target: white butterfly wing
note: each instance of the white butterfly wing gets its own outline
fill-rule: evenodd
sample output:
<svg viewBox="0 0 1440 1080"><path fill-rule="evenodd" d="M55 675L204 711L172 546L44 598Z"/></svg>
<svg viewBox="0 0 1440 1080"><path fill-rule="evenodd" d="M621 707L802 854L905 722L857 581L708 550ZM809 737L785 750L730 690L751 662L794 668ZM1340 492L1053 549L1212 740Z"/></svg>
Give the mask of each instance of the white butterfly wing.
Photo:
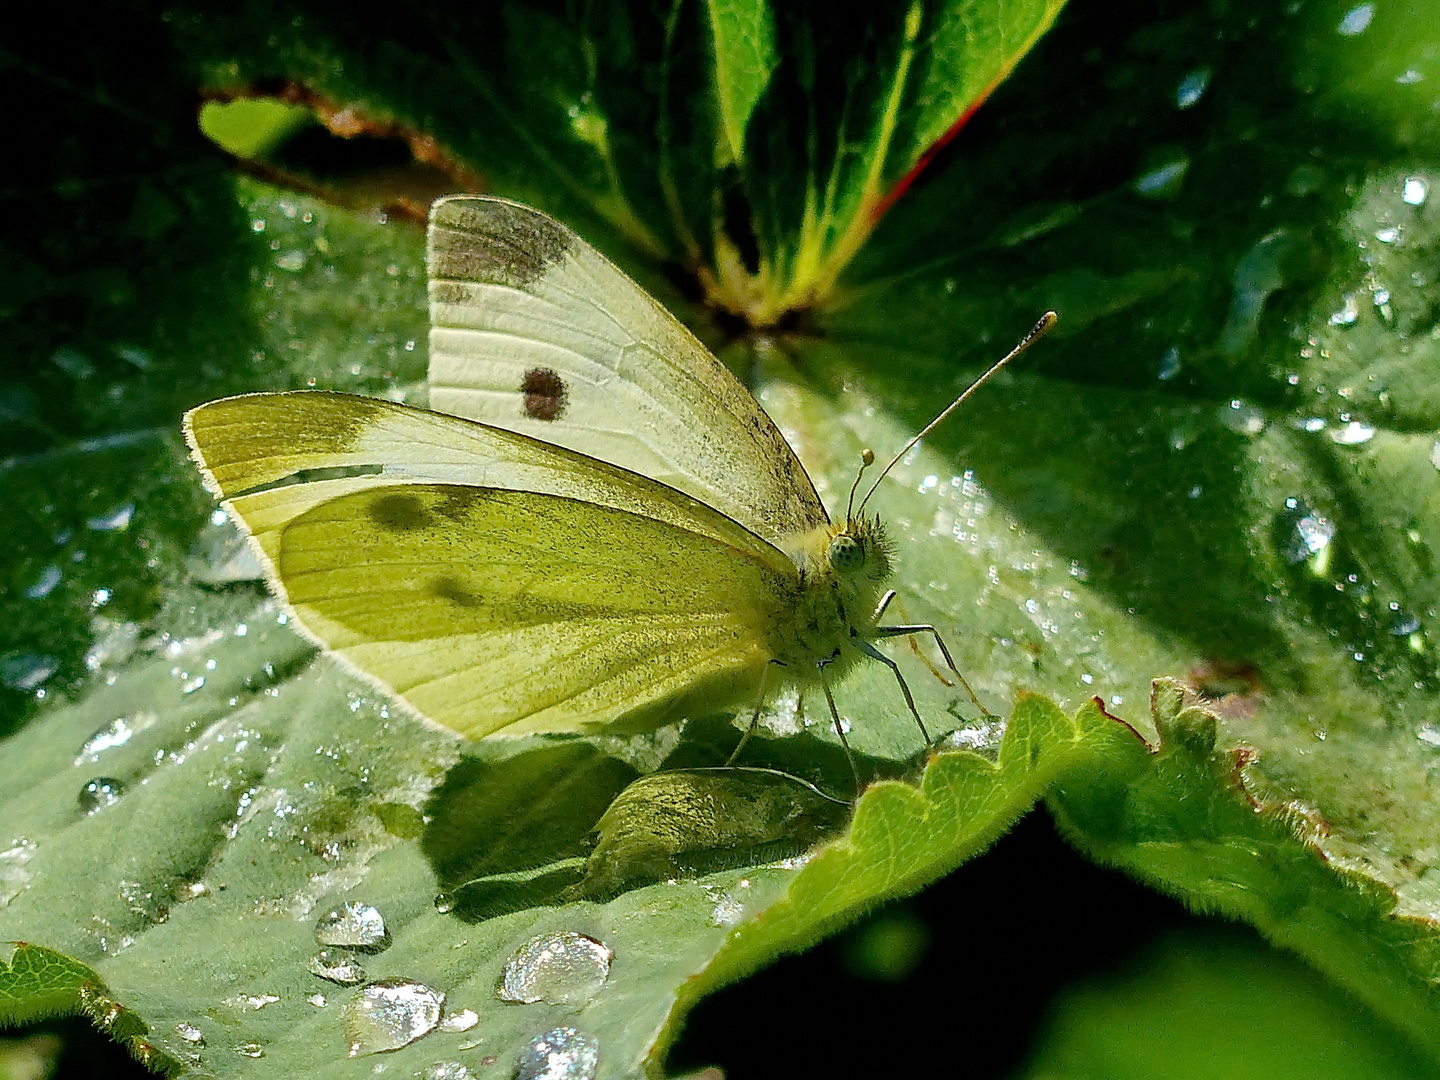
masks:
<svg viewBox="0 0 1440 1080"><path fill-rule="evenodd" d="M433 205L429 229L431 407L511 430L597 458L685 492L775 544L828 523L828 518L810 479L777 428L742 385L681 323L600 253L556 220L523 205L489 197L451 196Z"/></svg>

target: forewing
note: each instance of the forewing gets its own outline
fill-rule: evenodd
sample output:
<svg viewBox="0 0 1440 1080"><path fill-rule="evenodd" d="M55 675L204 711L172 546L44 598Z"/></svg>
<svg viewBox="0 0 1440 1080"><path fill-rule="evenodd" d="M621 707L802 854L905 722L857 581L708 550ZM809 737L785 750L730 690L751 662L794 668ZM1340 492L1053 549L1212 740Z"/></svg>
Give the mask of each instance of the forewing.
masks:
<svg viewBox="0 0 1440 1080"><path fill-rule="evenodd" d="M734 376L673 316L613 264L571 230L536 210L509 201L477 196L451 196L433 205L429 229L431 407L533 436L621 466L688 493L774 543L826 524L827 516L809 478L778 429Z"/></svg>
<svg viewBox="0 0 1440 1080"><path fill-rule="evenodd" d="M672 524L742 550L763 561L783 558L760 538L680 492L618 468L520 434L379 399L319 391L243 395L211 402L192 410L185 418L185 435L209 489L232 507L272 563L281 529L310 508L342 494L420 481L535 491L622 509Z"/></svg>
<svg viewBox="0 0 1440 1080"><path fill-rule="evenodd" d="M767 634L795 583L782 564L769 565L699 533L626 511L552 495L441 484L413 484L354 492L324 501L290 521L280 532L274 558L276 575L293 612L314 637L361 673L405 700L418 713L472 738L518 723L539 730L574 729L629 716L659 715L676 702L707 698L716 707L753 694L768 658Z"/></svg>

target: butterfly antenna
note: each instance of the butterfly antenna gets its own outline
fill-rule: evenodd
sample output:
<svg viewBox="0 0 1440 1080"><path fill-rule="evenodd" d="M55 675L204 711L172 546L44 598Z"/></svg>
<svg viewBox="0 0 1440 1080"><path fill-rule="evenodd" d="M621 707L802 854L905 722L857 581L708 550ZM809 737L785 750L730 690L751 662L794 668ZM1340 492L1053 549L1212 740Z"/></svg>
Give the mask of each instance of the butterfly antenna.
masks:
<svg viewBox="0 0 1440 1080"><path fill-rule="evenodd" d="M885 467L869 488L859 507L861 513L868 500L891 469L918 443L952 414L979 388L999 371L1047 333L1059 319L1054 310L1045 313L1019 343L971 384L945 409L908 441L905 445Z"/></svg>
<svg viewBox="0 0 1440 1080"><path fill-rule="evenodd" d="M852 485L847 505L846 520L851 519L855 495L865 470L874 464L875 459L873 449L864 448L861 455L861 466Z"/></svg>

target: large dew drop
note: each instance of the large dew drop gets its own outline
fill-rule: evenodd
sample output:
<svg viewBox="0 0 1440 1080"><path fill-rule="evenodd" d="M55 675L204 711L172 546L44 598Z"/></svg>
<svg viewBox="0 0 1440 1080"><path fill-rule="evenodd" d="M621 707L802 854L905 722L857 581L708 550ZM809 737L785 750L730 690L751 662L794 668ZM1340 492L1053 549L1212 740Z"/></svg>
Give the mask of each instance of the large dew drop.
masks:
<svg viewBox="0 0 1440 1080"><path fill-rule="evenodd" d="M378 952L390 945L389 933L381 914L374 906L356 901L346 901L322 915L315 925L315 937L318 944Z"/></svg>
<svg viewBox="0 0 1440 1080"><path fill-rule="evenodd" d="M608 980L613 952L601 942L574 931L563 931L535 937L523 945L507 963L497 993L503 1000L521 1003L546 1002L559 1005L582 1005L595 996Z"/></svg>
<svg viewBox="0 0 1440 1080"><path fill-rule="evenodd" d="M568 1027L560 1027L534 1038L520 1056L515 1080L592 1080L597 1071L599 1047L597 1039Z"/></svg>
<svg viewBox="0 0 1440 1080"><path fill-rule="evenodd" d="M341 1013L350 1057L394 1050L407 1045L434 1030L439 1025L445 998L444 993L410 980L397 978L377 981L366 986L342 1007Z"/></svg>

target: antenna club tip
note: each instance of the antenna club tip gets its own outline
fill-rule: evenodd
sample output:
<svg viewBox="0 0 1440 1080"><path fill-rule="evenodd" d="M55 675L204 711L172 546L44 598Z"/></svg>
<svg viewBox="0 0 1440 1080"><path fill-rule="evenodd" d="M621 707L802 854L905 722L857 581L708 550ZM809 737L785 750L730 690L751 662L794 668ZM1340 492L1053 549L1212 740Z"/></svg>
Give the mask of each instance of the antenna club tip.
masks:
<svg viewBox="0 0 1440 1080"><path fill-rule="evenodd" d="M875 455L873 449L866 447L861 451L861 458L863 466L867 468L873 465L875 460Z"/></svg>
<svg viewBox="0 0 1440 1080"><path fill-rule="evenodd" d="M1040 318L1023 340L1022 348L1032 343L1050 331L1058 321L1059 317L1057 312L1053 310L1047 310Z"/></svg>

